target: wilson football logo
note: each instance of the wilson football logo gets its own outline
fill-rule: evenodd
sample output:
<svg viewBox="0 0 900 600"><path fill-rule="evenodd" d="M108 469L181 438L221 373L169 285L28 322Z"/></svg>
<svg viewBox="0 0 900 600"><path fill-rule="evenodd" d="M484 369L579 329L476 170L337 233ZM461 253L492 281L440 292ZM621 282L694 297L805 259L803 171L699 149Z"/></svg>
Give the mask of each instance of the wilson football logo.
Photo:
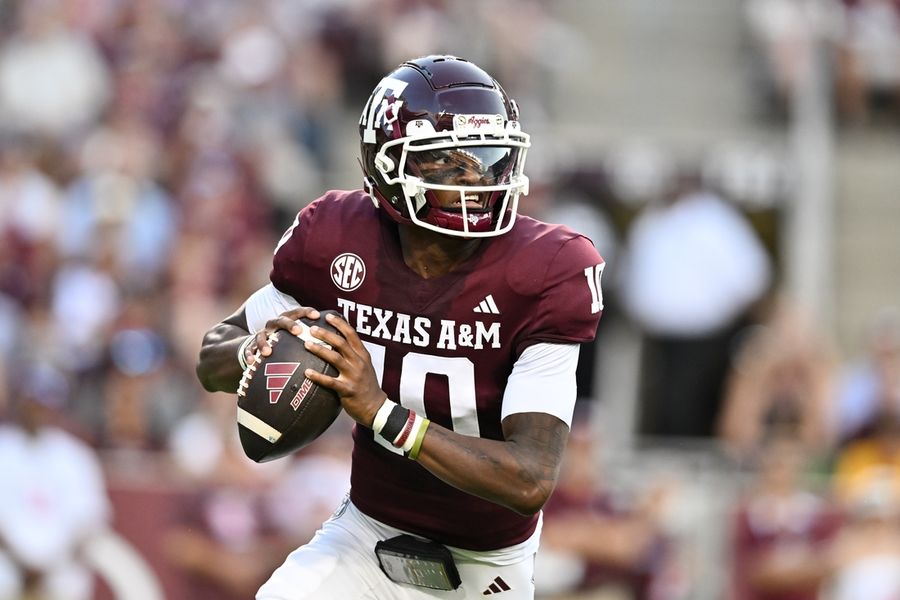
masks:
<svg viewBox="0 0 900 600"><path fill-rule="evenodd" d="M347 292L355 290L361 286L366 274L366 268L364 263L360 257L352 253L344 253L335 258L331 264L330 271L333 283L340 289Z"/></svg>

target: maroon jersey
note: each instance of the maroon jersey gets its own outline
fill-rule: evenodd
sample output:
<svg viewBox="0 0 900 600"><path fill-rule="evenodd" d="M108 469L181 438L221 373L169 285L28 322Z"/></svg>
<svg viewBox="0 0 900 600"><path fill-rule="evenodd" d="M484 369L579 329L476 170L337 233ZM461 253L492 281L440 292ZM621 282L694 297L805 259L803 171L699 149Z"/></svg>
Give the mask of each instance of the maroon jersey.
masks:
<svg viewBox="0 0 900 600"><path fill-rule="evenodd" d="M578 343L593 339L602 309L599 282L603 262L589 240L567 228L520 216L510 233L484 241L469 259L445 276L425 280L408 268L403 259L396 224L378 210L362 191L330 192L302 210L276 250L271 280L275 287L308 307L339 310L364 340L387 397L460 434L502 440L501 419L502 394L515 361L528 346L541 342ZM364 426L355 427L351 497L360 510L376 520L445 544L476 550L498 549L524 541L534 532L537 516L528 517L461 491L441 481ZM550 407L555 398L543 398Z"/></svg>

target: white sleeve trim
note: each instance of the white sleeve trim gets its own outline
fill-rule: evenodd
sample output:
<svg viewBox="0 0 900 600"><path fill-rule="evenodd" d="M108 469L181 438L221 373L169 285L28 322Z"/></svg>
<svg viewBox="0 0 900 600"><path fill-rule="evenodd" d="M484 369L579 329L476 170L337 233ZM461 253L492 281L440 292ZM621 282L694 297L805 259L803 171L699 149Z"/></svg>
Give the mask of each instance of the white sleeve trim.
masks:
<svg viewBox="0 0 900 600"><path fill-rule="evenodd" d="M248 329L251 333L255 333L264 328L267 321L285 312L299 307L300 305L294 298L280 291L270 283L253 293L247 300L244 306Z"/></svg>
<svg viewBox="0 0 900 600"><path fill-rule="evenodd" d="M512 414L531 412L547 413L557 417L570 426L577 394L576 379L575 375L580 349L579 344L562 344L540 343L528 347L516 361L505 388L501 414L501 420Z"/></svg>

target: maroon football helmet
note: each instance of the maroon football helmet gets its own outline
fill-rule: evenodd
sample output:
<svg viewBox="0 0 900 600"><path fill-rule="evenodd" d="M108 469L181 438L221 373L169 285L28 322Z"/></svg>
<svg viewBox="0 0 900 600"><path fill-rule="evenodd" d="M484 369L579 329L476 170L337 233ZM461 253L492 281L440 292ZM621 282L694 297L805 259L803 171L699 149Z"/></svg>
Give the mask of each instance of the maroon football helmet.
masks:
<svg viewBox="0 0 900 600"><path fill-rule="evenodd" d="M514 223L520 194L528 194L528 178L522 173L530 136L521 131L518 121L518 108L495 79L473 63L451 56L429 56L406 62L382 79L367 102L360 118L361 153L365 188L375 202L399 223L410 223L445 234L466 237L488 237L506 233ZM460 199L448 201L446 192L457 193Z"/></svg>

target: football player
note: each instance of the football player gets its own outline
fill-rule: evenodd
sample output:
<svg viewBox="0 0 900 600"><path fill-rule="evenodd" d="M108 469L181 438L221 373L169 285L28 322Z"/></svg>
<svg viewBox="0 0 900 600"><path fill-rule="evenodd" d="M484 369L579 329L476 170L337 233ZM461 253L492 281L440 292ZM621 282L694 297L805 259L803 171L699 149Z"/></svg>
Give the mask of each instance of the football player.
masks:
<svg viewBox="0 0 900 600"><path fill-rule="evenodd" d="M472 63L452 56L429 56L404 63L382 79L367 102L359 122L364 189L329 192L303 209L277 246L268 285L254 293L242 307L205 334L197 371L206 390L234 392L241 377L241 363L271 352L265 337L278 328L300 333L295 319L319 316L318 310L335 309L344 317L328 317L342 336L314 328L311 333L332 346L307 346L338 369L338 377L307 373L311 380L336 391L346 412L356 421L350 495L309 543L293 552L260 590L257 599L389 599L476 597L503 592L507 598L533 598L533 563L540 535L541 509L556 485L576 396L575 373L580 344L593 339L603 307L600 281L604 263L589 240L567 228L516 215L519 198L529 190L523 168L530 139L520 126L517 106L490 75Z"/></svg>

